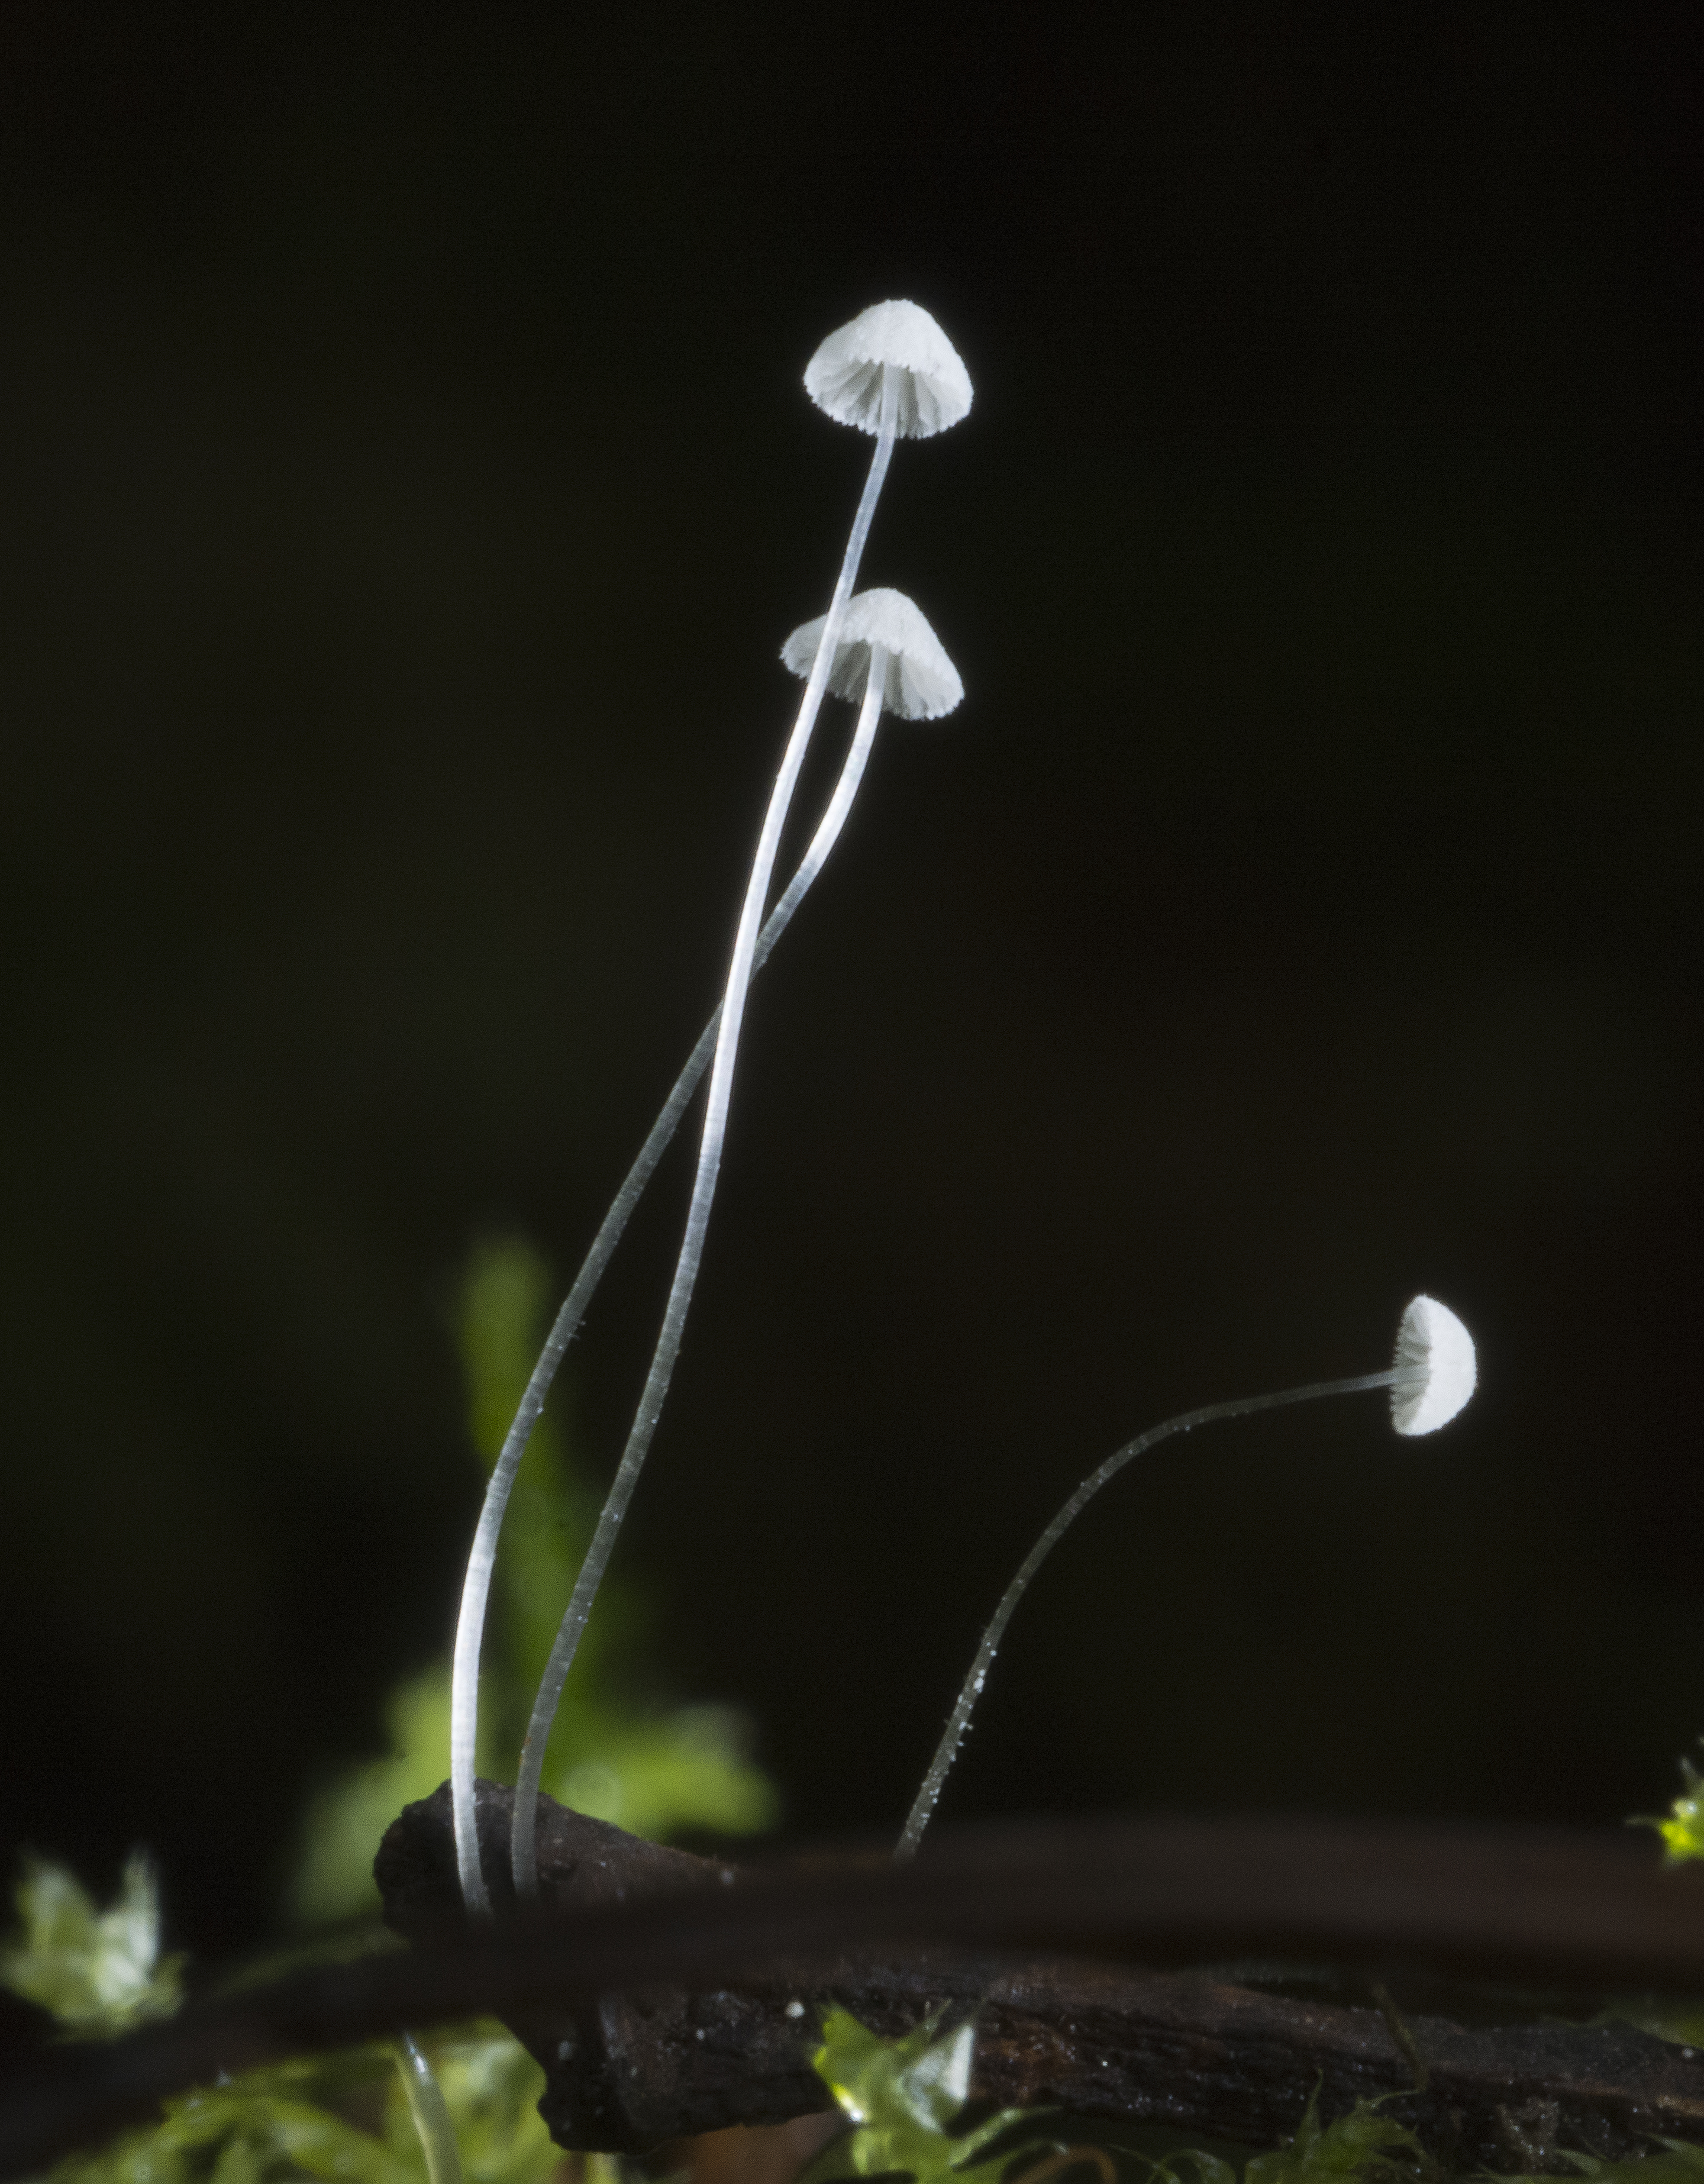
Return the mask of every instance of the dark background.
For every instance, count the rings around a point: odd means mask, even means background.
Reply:
[[[897,1827],[985,1613],[1043,1518],[1117,1442],[1183,1405],[1381,1365],[1409,1295],[1441,1295],[1479,1339],[1483,1393],[1445,1435],[1400,1443],[1370,1397],[1192,1437],[1118,1485],[1026,1604],[947,1804],[953,1815],[1161,1804],[1617,1821],[1666,1804],[1704,1713],[1698,1394],[1704,1304],[1698,1075],[1700,29],[1687,5],[810,9],[781,38],[738,11],[211,6],[0,8],[0,646],[6,1003],[2,1844],[67,1854],[104,1886],[133,1840],[157,1849],[178,1938],[222,1950],[265,1931],[306,1785],[378,1745],[382,1695],[445,1645],[477,1490],[443,1312],[471,1241],[518,1227],[569,1273],[716,992],[761,804],[797,696],[774,655],[827,597],[870,446],[810,407],[799,374],[821,337],[879,297],[915,297],[941,319],[977,384],[965,426],[897,455],[864,573],[916,596],[969,688],[950,722],[886,727],[843,849],[755,994],[699,1308],[621,1563],[654,1581],[678,1689],[750,1706],[798,1832]],[[587,1464],[609,1470],[648,1354],[687,1183],[676,1157],[576,1352],[567,1411]],[[846,728],[834,707],[803,806],[819,802]]]

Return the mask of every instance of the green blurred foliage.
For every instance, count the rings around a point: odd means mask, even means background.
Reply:
[[[828,2012],[814,2065],[855,2129],[827,2147],[806,2171],[805,2184],[828,2184],[828,2179],[908,2174],[922,2184],[944,2184],[949,2177],[994,2184],[1018,2155],[1061,2150],[1054,2141],[1039,2138],[979,2164],[974,2156],[1028,2118],[1021,2109],[1001,2110],[968,2132],[955,2137],[950,2131],[968,2098],[975,2028],[967,2021],[938,2037],[939,2013],[933,2013],[910,2033],[888,2041],[869,2031],[844,2010]]]
[[[70,1873],[46,1861],[27,1857],[16,1900],[23,1929],[21,1939],[0,1948],[0,1983],[53,2014],[69,2031],[92,2037],[122,2032],[150,2018],[171,2014],[181,1998],[181,1958],[160,1958],[158,1886],[147,1858],[138,1851],[126,1863],[118,1899],[103,1913]]]
[[[747,1719],[729,1706],[663,1704],[647,1686],[647,1613],[632,1590],[615,1579],[603,1586],[562,1702],[547,1758],[543,1788],[574,1808],[654,1839],[694,1827],[732,1836],[771,1826],[778,1809],[773,1786],[749,1758]],[[557,1418],[547,1406],[515,1482],[502,1537],[483,1656],[479,1767],[487,1774],[510,1779],[532,1702],[598,1514],[599,1499],[571,1465]],[[290,1902],[295,1917],[314,1925],[376,1914],[378,1905],[370,1872],[376,1843],[403,1804],[431,1794],[448,1774],[449,1670],[448,1659],[399,1686],[387,1706],[388,1756],[356,1768],[313,1802]],[[490,1471],[549,1324],[557,1293],[548,1266],[525,1241],[501,1239],[475,1248],[460,1290],[455,1332],[465,1379],[471,1440]]]
[[[276,2184],[303,2177],[374,2184],[432,2184],[398,2048],[376,2042],[331,2058],[292,2063],[239,2075],[220,2086],[170,2100],[160,2125],[130,2133],[95,2154],[71,2157],[53,2172],[59,2184]],[[445,2098],[467,2184],[545,2184],[563,2161],[536,2109],[543,2074],[507,2032],[495,2024],[472,2026],[420,2042]]]
[[[96,2153],[70,2156],[53,2172],[58,2184],[276,2184],[299,2178],[339,2180],[339,2184],[430,2184],[424,2148],[415,2124],[400,2049],[376,2042],[339,2053],[253,2070],[166,2103],[160,2124],[125,2134]],[[72,2036],[112,2036],[175,2008],[181,1997],[180,1959],[159,1958],[158,1889],[146,1860],[131,1858],[116,1903],[101,1913],[68,1871],[42,1862],[32,1862],[16,1893],[23,1934],[0,1952],[0,1981],[51,2010]],[[502,2025],[485,2021],[420,2038],[447,2105],[466,2184],[545,2184],[564,2161],[536,2110],[544,2074]],[[582,2184],[621,2184],[617,2164],[592,2158]]]
[[[432,2184],[426,2144],[436,2081],[468,2184],[542,2184],[564,2164],[537,2112],[543,2073],[504,2028],[491,2021],[421,2037],[426,2079],[389,2042],[255,2071],[166,2103],[164,2121],[56,2170],[64,2184],[274,2184],[305,2176],[360,2184]],[[695,1825],[736,1834],[769,1825],[777,1810],[773,1787],[747,1756],[745,1719],[731,1708],[665,1704],[646,1690],[643,1606],[618,1583],[602,1595],[560,1714],[544,1786],[578,1808],[652,1836]],[[69,2036],[109,2036],[177,2007],[181,1960],[160,1958],[158,1886],[146,1858],[131,1858],[116,1903],[102,1912],[69,1871],[30,1860],[16,1895],[23,1931],[0,1951],[0,1982],[51,2012]],[[537,1427],[510,1504],[485,1648],[481,1764],[494,1773],[515,1748],[598,1512],[595,1496],[572,1472],[549,1415]],[[309,1925],[372,1919],[380,1906],[370,1874],[377,1841],[404,1802],[430,1794],[448,1773],[448,1663],[404,1682],[388,1702],[388,1755],[357,1768],[311,1802],[290,1908]],[[477,1248],[462,1285],[457,1324],[474,1444],[489,1470],[542,1340],[553,1298],[549,1269],[526,1245],[509,1240]],[[615,2160],[588,2156],[577,2170],[582,2184],[618,2184],[626,2170]],[[379,1945],[377,1935],[364,1930],[352,1946]]]
[[[1632,1824],[1649,1826],[1657,1830],[1664,1843],[1667,1863],[1675,1864],[1704,1858],[1704,1776],[1691,1763],[1683,1758],[1680,1763],[1685,1788],[1673,1801],[1668,1815],[1662,1817],[1640,1816]]]
[[[1704,2148],[1674,2140],[1662,2140],[1658,2150],[1634,2159],[1612,2163],[1582,2153],[1558,2150],[1557,2158],[1594,2184],[1704,2184]],[[1515,2178],[1498,2178],[1495,2184],[1518,2184]]]
[[[1244,2184],[1334,2184],[1334,2180],[1363,2179],[1373,2184],[1383,2180],[1415,2180],[1415,2184],[1427,2184],[1448,2174],[1443,2166],[1427,2153],[1412,2131],[1382,2113],[1379,2102],[1362,2101],[1328,2126],[1319,2122],[1317,2091],[1289,2146],[1249,2159],[1244,2172]],[[1218,2184],[1207,2176],[1208,2156],[1195,2154],[1189,2157],[1206,2184]],[[1224,2184],[1232,2184],[1232,2174],[1222,2162],[1214,2164],[1225,2171]]]
[[[1629,1825],[1651,1828],[1662,1838],[1666,1864],[1674,1867],[1704,1858],[1704,1774],[1683,1757],[1679,1763],[1684,1781],[1683,1792],[1673,1800],[1667,1816],[1635,1815]],[[1704,2046],[1704,2008],[1696,2003],[1646,1997],[1622,1997],[1601,2014],[1601,2021],[1627,2022],[1676,2044],[1694,2048]]]

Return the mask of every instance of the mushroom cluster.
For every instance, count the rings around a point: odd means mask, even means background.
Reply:
[[[749,986],[821,870],[851,811],[883,710],[905,719],[937,719],[961,702],[962,682],[923,615],[905,594],[883,588],[855,594],[853,588],[897,439],[928,437],[964,418],[972,404],[972,385],[963,364],[933,316],[912,302],[892,301],[874,305],[822,342],[805,372],[808,394],[830,416],[874,435],[877,443],[827,610],[788,638],[782,656],[806,684],[770,796],[748,878],[721,1003],[694,1048],[604,1223],[547,1339],[490,1477],[465,1574],[452,1669],[451,1789],[459,1876],[466,1908],[488,1914],[491,1898],[480,1861],[474,1799],[480,1657],[498,1538],[515,1477],[553,1379],[640,1196],[707,1070],[710,1076],[693,1188],[660,1331],[622,1456],[556,1635],[532,1709],[521,1755],[510,1846],[514,1885],[524,1895],[536,1892],[536,1812],[546,1747],[563,1688],[664,1407],[693,1293],[718,1178]],[[860,715],[841,775],[798,872],[766,916],[782,832],[825,694],[856,700]]]
[[[610,1209],[550,1332],[493,1471],[467,1565],[454,1649],[452,1695],[452,1800],[459,1878],[470,1911],[490,1912],[475,1827],[474,1775],[481,1646],[499,1533],[514,1479],[554,1374],[650,1177],[704,1078],[710,1078],[692,1195],[659,1336],[624,1451],[550,1652],[521,1752],[511,1836],[512,1879],[521,1896],[536,1892],[535,1821],[545,1749],[566,1677],[664,1407],[695,1284],[718,1178],[749,987],[823,867],[856,799],[882,715],[932,721],[955,710],[965,694],[960,676],[922,610],[904,593],[887,587],[853,589],[897,440],[927,438],[963,419],[972,405],[972,386],[962,363],[935,320],[915,303],[892,301],[874,305],[824,340],[805,369],[806,392],[829,416],[873,436],[876,443],[827,612],[798,627],[782,646],[782,662],[805,684],[758,834],[721,998]],[[1439,1301],[1422,1294],[1402,1313],[1394,1364],[1375,1372],[1203,1407],[1169,1419],[1125,1444],[1085,1479],[1044,1529],[990,1618],[899,1841],[896,1855],[912,1853],[934,1809],[1008,1623],[1038,1569],[1083,1509],[1138,1455],[1194,1427],[1316,1399],[1377,1390],[1388,1391],[1395,1431],[1407,1437],[1433,1434],[1461,1412],[1477,1384],[1474,1344],[1462,1320]],[[781,835],[824,697],[831,694],[859,708],[842,771],[798,870],[774,902],[770,898]]]

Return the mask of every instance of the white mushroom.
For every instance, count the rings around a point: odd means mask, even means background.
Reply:
[[[872,433],[878,432],[883,377],[897,381],[898,401],[896,427],[898,437],[926,438],[961,421],[972,406],[972,389],[965,365],[931,314],[908,301],[888,301],[871,306],[822,342],[805,370],[805,386],[813,400],[838,421]]]
[[[827,688],[833,695],[857,702],[864,699],[880,654],[881,708],[903,719],[933,719],[955,710],[964,695],[962,680],[924,615],[905,594],[888,588],[877,588],[858,593],[849,602],[834,657],[827,671]],[[800,677],[808,676],[820,647],[826,617],[819,617],[794,631],[782,649],[782,663]]]
[[[1010,1618],[1044,1559],[1082,1510],[1133,1458],[1171,1436],[1196,1426],[1321,1398],[1377,1390],[1389,1390],[1396,1431],[1411,1435],[1434,1430],[1458,1413],[1474,1390],[1475,1370],[1473,1340],[1459,1318],[1423,1294],[1409,1303],[1400,1323],[1395,1364],[1378,1372],[1210,1405],[1174,1417],[1126,1443],[1084,1480],[1049,1523],[1008,1586],[983,1637],[951,1715],[906,1820],[894,1854],[900,1858],[913,1854],[934,1810]]]
[[[692,1050],[602,1223],[545,1341],[490,1476],[465,1569],[453,1655],[451,1722],[452,1802],[464,1902],[472,1909],[489,1908],[476,1848],[474,1793],[480,1658],[498,1540],[517,1471],[560,1364],[578,1330],[632,1213],[711,1063],[721,1019],[719,1003]],[[838,841],[861,782],[881,707],[866,708],[822,817],[790,883],[766,917],[753,956],[753,976],[762,968]]]
[[[1391,1421],[1397,1434],[1414,1437],[1434,1432],[1454,1418],[1473,1395],[1477,1383],[1476,1352],[1472,1335],[1456,1314],[1434,1299],[1423,1294],[1414,1297],[1405,1311],[1398,1329],[1394,1368],[1399,1376],[1391,1387]]]
[[[545,1748],[562,1690],[666,1398],[699,1271],[719,1171],[744,1007],[780,837],[831,671],[838,660],[840,635],[875,509],[898,436],[927,437],[965,415],[972,393],[964,367],[931,317],[914,304],[886,304],[867,311],[820,348],[807,373],[807,389],[821,407],[876,435],[877,443],[795,722],[775,781],[748,880],[721,1004],[694,1185],[660,1334],[624,1451],[565,1613],[534,1702],[521,1754],[511,1830],[511,1865],[515,1887],[523,1897],[536,1893],[536,1814]],[[473,1790],[473,1729],[470,1719],[452,1778],[458,1864],[465,1902],[472,1908],[489,1905],[479,1864]]]

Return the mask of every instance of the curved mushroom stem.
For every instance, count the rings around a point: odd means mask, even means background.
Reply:
[[[659,1419],[678,1352],[699,1264],[719,1169],[746,995],[753,972],[759,926],[784,821],[834,659],[844,616],[896,437],[899,382],[894,373],[884,368],[881,418],[876,448],[801,706],[771,795],[741,913],[721,1014],[694,1188],[660,1335],[628,1440],[551,1652],[523,1743],[514,1808],[510,1858],[515,1888],[523,1897],[536,1894],[536,1811],[545,1748],[562,1689]]]
[[[1391,1368],[1373,1373],[1315,1384],[1279,1392],[1209,1405],[1178,1415],[1144,1432],[1117,1451],[1081,1484],[1046,1527],[1007,1588],[987,1627],[954,1709],[910,1813],[894,1852],[896,1859],[913,1856],[953,1764],[1007,1624],[1043,1562],[1080,1512],[1130,1460],[1172,1435],[1210,1423],[1314,1400],[1421,1382],[1424,1373]]]
[[[480,1657],[498,1542],[513,1483],[552,1384],[631,1217],[710,1064],[723,1012],[720,1003],[701,1034],[610,1206],[543,1346],[490,1476],[465,1570],[453,1656],[451,1706],[451,1780],[454,1836],[463,1903],[469,1910],[488,1913],[490,1900],[479,1862],[475,1819],[475,1786]],[[763,925],[753,955],[752,976],[760,971],[833,849],[859,790],[881,716],[885,660],[881,674],[872,665],[852,742],[832,797],[799,868]]]
[[[433,2070],[412,2035],[404,2032],[399,2042],[398,2061],[411,2116],[423,2153],[429,2184],[462,2184],[463,2175],[454,2124],[444,2093]]]

